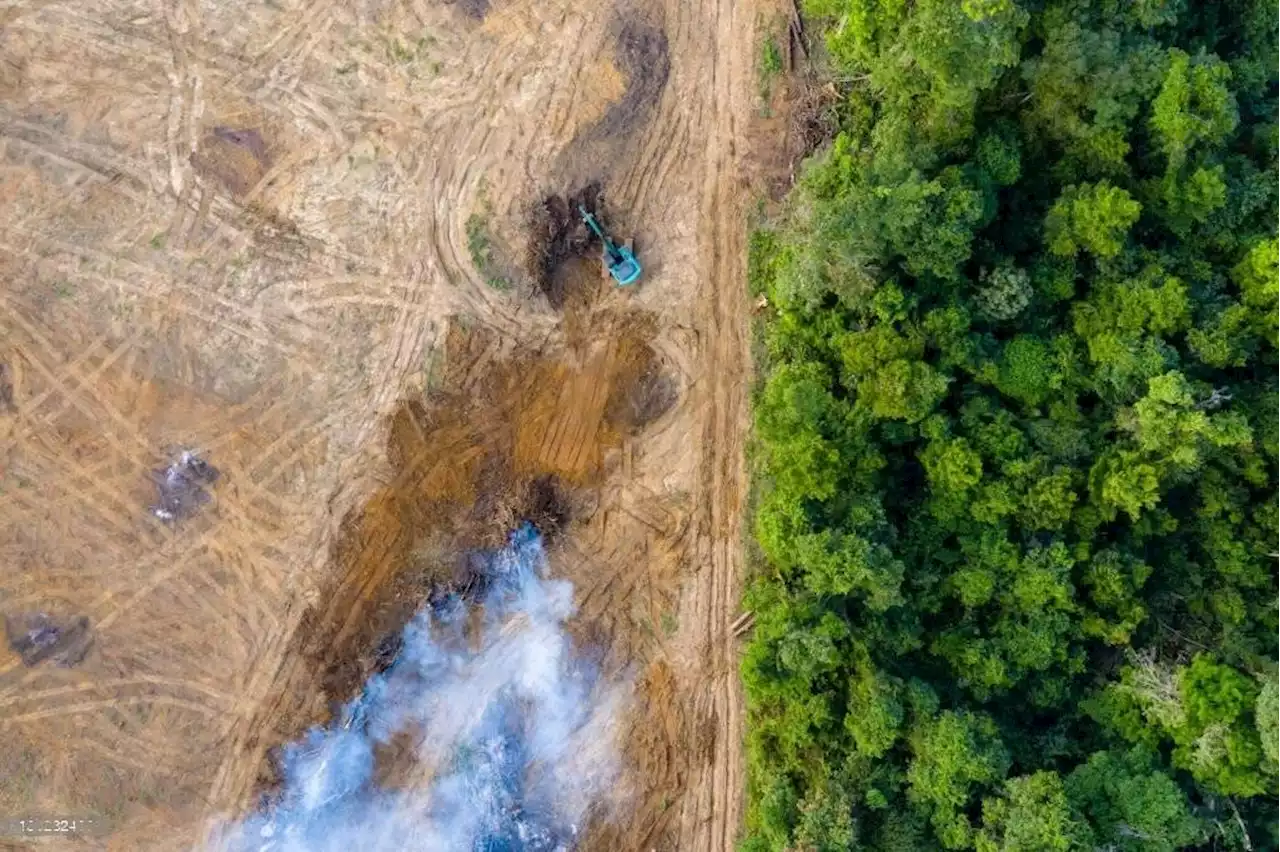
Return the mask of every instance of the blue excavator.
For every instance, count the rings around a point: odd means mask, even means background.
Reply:
[[[610,275],[618,286],[629,286],[638,281],[642,273],[642,268],[631,248],[626,245],[620,245],[614,242],[592,214],[584,206],[579,205],[578,210],[585,223],[601,240],[603,247],[602,259]]]

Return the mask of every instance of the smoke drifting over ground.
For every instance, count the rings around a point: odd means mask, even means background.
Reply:
[[[224,831],[214,847],[235,852],[287,852],[449,850],[548,852],[573,849],[589,807],[608,789],[617,772],[613,725],[619,713],[620,692],[599,684],[593,667],[574,652],[563,625],[573,608],[570,583],[545,579],[542,541],[532,526],[525,525],[512,534],[507,548],[482,557],[489,588],[476,612],[458,600],[419,613],[405,629],[403,647],[392,667],[373,677],[330,728],[315,729],[283,752],[284,785],[280,799],[269,808]],[[412,739],[418,782],[392,791],[374,783],[376,746],[407,735]]]

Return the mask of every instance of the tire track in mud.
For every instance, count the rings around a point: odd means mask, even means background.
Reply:
[[[751,115],[750,86],[755,39],[753,10],[729,2],[679,4],[698,21],[680,34],[682,56],[708,56],[705,74],[707,98],[695,109],[706,143],[703,179],[699,192],[699,278],[707,282],[699,296],[707,326],[705,375],[709,380],[701,395],[707,410],[703,422],[696,541],[698,569],[683,596],[681,610],[691,609],[695,626],[685,649],[704,662],[694,684],[709,684],[709,690],[693,686],[695,733],[704,719],[714,733],[710,760],[693,767],[681,816],[679,850],[732,850],[740,820],[745,778],[742,768],[742,702],[735,645],[730,628],[739,603],[741,582],[741,508],[745,485],[743,445],[750,355],[746,337],[744,193],[740,187],[738,121]],[[686,677],[699,668],[695,663],[684,672]]]

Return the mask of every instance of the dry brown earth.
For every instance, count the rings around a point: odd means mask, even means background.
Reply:
[[[603,648],[611,671],[638,684],[626,741],[628,812],[597,828],[590,846],[631,850],[731,850],[742,809],[741,701],[731,629],[738,611],[748,353],[744,241],[759,130],[754,62],[768,2],[625,0],[590,5],[556,0],[273,0],[254,4],[221,0],[18,0],[0,5],[0,585],[0,615],[87,616],[94,645],[78,665],[26,665],[0,648],[0,813],[99,813],[114,833],[75,845],[133,850],[191,848],[214,817],[248,808],[271,778],[271,749],[324,715],[375,664],[379,644],[462,550],[491,541],[516,515],[563,509],[569,517],[552,551],[553,568],[577,583],[579,635]],[[636,237],[647,275],[636,291],[613,290],[584,268],[567,267],[569,301],[555,311],[520,270],[538,200],[601,181],[614,228]],[[188,521],[167,525],[147,512],[156,495],[150,476],[180,447],[197,447],[221,472],[210,503]],[[494,269],[476,271],[467,244],[472,216],[483,222]],[[556,507],[538,488],[559,481]]]

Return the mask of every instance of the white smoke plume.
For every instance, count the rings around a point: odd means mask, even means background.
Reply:
[[[573,849],[591,804],[601,799],[617,777],[616,725],[623,693],[599,683],[594,667],[576,653],[563,626],[573,609],[571,584],[546,578],[542,541],[533,526],[525,525],[512,534],[508,548],[485,557],[482,571],[489,585],[477,614],[460,601],[420,612],[404,630],[402,650],[390,668],[373,678],[330,727],[315,729],[283,750],[283,786],[278,801],[239,823],[223,827],[212,848],[232,852],[406,852],[558,852]],[[375,781],[375,746],[407,734],[411,738],[419,782],[384,790]]]

